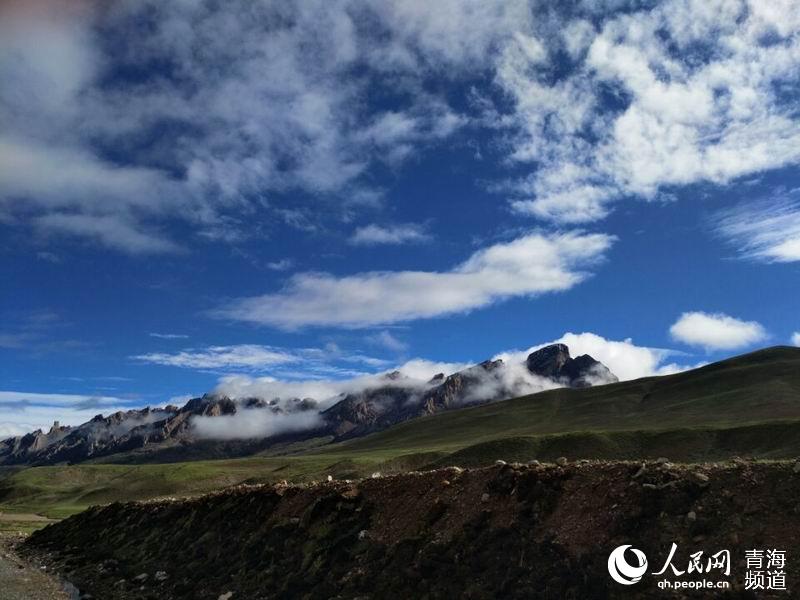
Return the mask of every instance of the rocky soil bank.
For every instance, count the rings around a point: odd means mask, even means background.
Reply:
[[[466,470],[454,468],[353,481],[334,481],[307,485],[243,486],[195,499],[116,504],[91,509],[32,534],[20,551],[47,564],[93,598],[259,599],[268,598],[446,599],[724,597],[731,598],[800,597],[800,467],[793,462],[771,463],[734,462],[684,466],[662,460],[645,463],[559,462],[547,465],[498,464],[489,468]],[[784,551],[786,591],[755,592],[745,589],[745,552],[752,549]],[[608,560],[611,550],[628,543],[648,557],[649,567],[639,583],[623,586],[609,577]],[[702,563],[719,550],[730,550],[730,577],[721,572],[655,576],[665,562],[673,543],[678,545],[672,564],[686,572],[691,554],[703,550]],[[659,589],[657,582],[667,576],[674,581],[729,581],[728,592]]]

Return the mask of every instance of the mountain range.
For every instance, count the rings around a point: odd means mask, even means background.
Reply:
[[[79,462],[118,455],[134,455],[143,460],[175,460],[246,455],[280,443],[288,443],[315,438],[336,441],[363,436],[412,419],[470,405],[484,404],[556,387],[580,388],[616,382],[616,376],[604,365],[587,354],[572,358],[566,345],[554,344],[532,352],[523,365],[510,364],[502,360],[489,360],[447,376],[442,372],[426,383],[411,379],[396,371],[384,374],[373,386],[332,399],[293,398],[289,399],[242,398],[236,399],[213,393],[189,400],[183,407],[146,408],[97,416],[76,428],[56,423],[47,433],[41,430],[0,441],[0,465],[42,465]],[[216,440],[204,434],[197,425],[226,417],[265,414],[245,411],[269,411],[276,419],[301,415],[312,417],[303,421],[306,425],[254,438]]]

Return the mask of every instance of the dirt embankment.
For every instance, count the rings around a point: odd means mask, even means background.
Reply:
[[[233,600],[267,598],[445,599],[722,597],[767,598],[773,592],[745,590],[746,550],[784,550],[786,591],[775,591],[773,597],[800,598],[800,474],[792,463],[757,464],[742,462],[687,467],[656,463],[593,463],[557,465],[501,465],[475,470],[446,469],[363,480],[299,486],[242,487],[191,500],[117,504],[92,509],[32,534],[22,550],[46,561],[93,598],[229,598]],[[647,555],[650,568],[638,583],[621,586],[608,575],[609,552],[626,543]],[[722,549],[730,550],[730,577],[716,569],[713,573],[654,576],[664,563],[674,542],[678,546],[672,564],[685,572],[692,553],[703,550],[703,560]],[[707,579],[730,582],[729,592],[659,590],[658,581],[666,577],[678,582]]]

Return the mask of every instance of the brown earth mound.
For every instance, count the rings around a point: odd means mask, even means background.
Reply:
[[[229,598],[233,600],[267,598],[445,599],[723,597],[727,598],[800,597],[800,472],[793,463],[732,463],[679,466],[663,461],[646,463],[585,463],[540,466],[509,464],[464,471],[455,468],[348,482],[338,481],[301,486],[244,486],[195,499],[119,504],[93,508],[33,534],[21,550],[50,565],[92,598]],[[745,590],[747,550],[784,550],[786,591]],[[608,560],[611,550],[628,543],[648,556],[649,568],[639,583],[621,585],[609,577]],[[673,543],[678,544],[672,565],[685,572],[692,553],[703,550],[702,565],[719,550],[730,550],[730,576],[721,572],[652,575],[664,565]],[[659,589],[659,580],[666,578],[676,582],[729,582],[728,591]],[[767,577],[781,566],[764,564],[761,573]]]

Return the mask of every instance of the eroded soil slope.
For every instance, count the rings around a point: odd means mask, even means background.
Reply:
[[[707,556],[724,548],[731,551],[731,589],[723,598],[768,597],[745,590],[745,549],[779,549],[785,551],[787,592],[776,592],[776,597],[800,597],[800,476],[794,463],[750,463],[742,461],[710,465],[680,466],[662,463],[592,463],[557,465],[502,464],[476,470],[445,469],[349,482],[337,481],[301,486],[244,486],[195,499],[98,506],[32,534],[22,550],[49,563],[77,587],[95,598],[217,598],[232,591],[231,600],[263,598],[442,598],[598,598],[711,597],[710,592],[666,591],[655,587],[659,578],[648,574],[636,585],[621,586],[610,579],[606,565],[610,551],[622,544],[631,544],[649,556],[652,572],[661,568],[673,542],[679,546],[673,564],[685,571],[691,553],[704,550]],[[674,580],[691,580],[697,576],[686,574]]]

